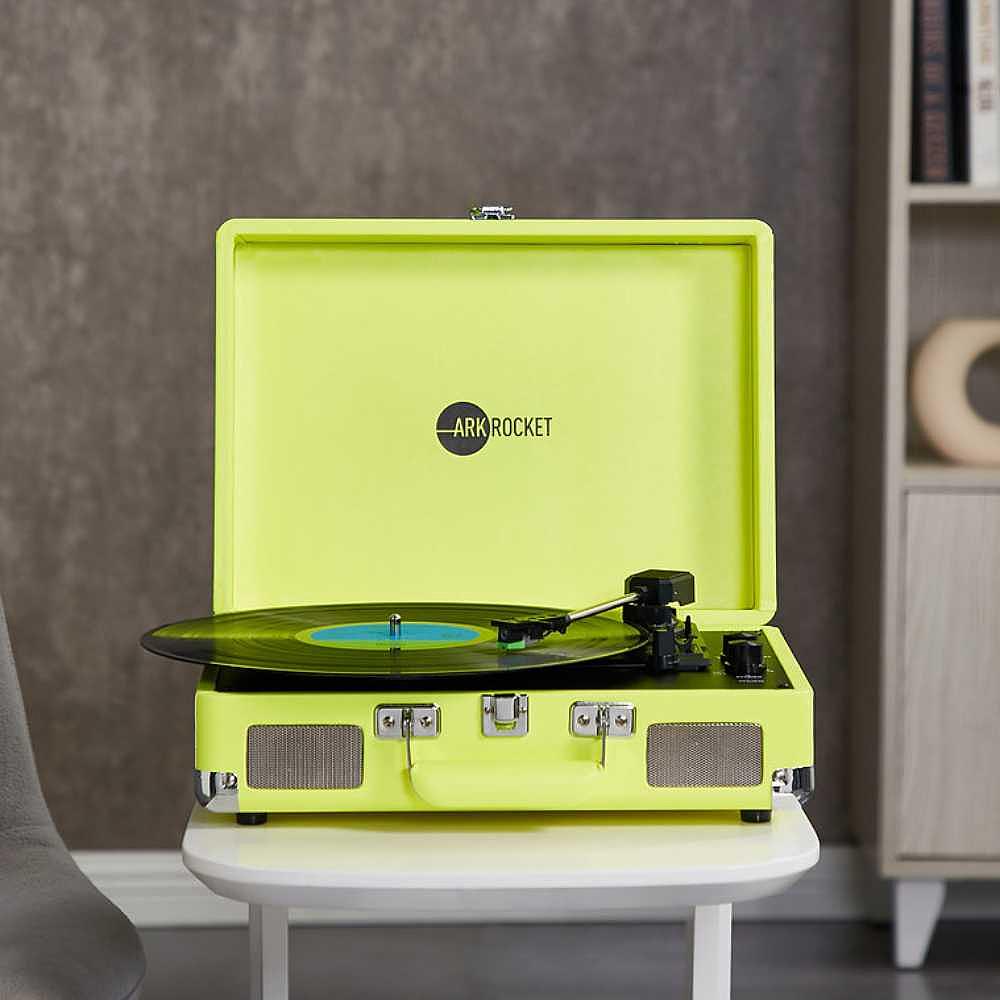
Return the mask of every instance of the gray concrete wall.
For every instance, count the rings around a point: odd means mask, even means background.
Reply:
[[[780,621],[816,687],[820,794],[810,811],[826,839],[845,838],[847,714],[843,611],[847,602],[849,264],[854,6],[846,2],[579,0],[336,2],[317,0],[140,0],[134,3],[0,0],[0,572],[43,782],[56,820],[73,848],[175,846],[189,807],[194,670],[143,656],[135,640],[152,623],[208,611],[210,592],[213,293],[213,231],[228,216],[453,216],[478,197],[510,199],[525,216],[619,217],[756,216],[771,222],[777,240],[778,408]]]

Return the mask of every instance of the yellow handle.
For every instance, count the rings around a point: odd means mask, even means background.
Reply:
[[[577,804],[582,809],[598,790],[604,770],[595,762],[531,762],[523,765],[497,762],[430,761],[414,763],[409,773],[413,789],[424,802],[435,808],[449,810],[536,810],[549,808],[553,800],[566,803],[566,792],[571,789],[576,793]]]

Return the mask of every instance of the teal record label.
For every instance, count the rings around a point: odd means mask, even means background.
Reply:
[[[413,622],[402,620],[399,625],[399,634],[394,636],[387,621],[328,625],[317,629],[307,628],[296,634],[295,638],[302,642],[345,649],[363,650],[397,648],[443,649],[496,639],[496,632],[472,625],[458,625],[440,622]]]

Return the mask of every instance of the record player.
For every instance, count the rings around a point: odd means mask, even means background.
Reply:
[[[153,629],[142,640],[152,652],[205,665],[196,693],[195,793],[202,806],[257,824],[273,812],[484,810],[724,810],[756,822],[768,820],[775,791],[807,796],[812,787],[812,690],[780,632],[767,624],[775,611],[772,240],[768,226],[756,221],[519,221],[500,205],[463,220],[231,220],[217,233],[217,304],[214,616]]]

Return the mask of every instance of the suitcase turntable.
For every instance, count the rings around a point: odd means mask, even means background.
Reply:
[[[152,653],[205,665],[196,695],[195,793],[200,803],[250,825],[271,812],[481,810],[719,810],[766,822],[775,790],[806,797],[812,788],[812,689],[771,619],[775,590],[770,230],[758,222],[546,222],[481,215],[477,221],[380,220],[234,220],[218,231],[215,615],[156,628],[141,639]],[[623,567],[650,561],[690,569],[634,571],[614,594]]]

